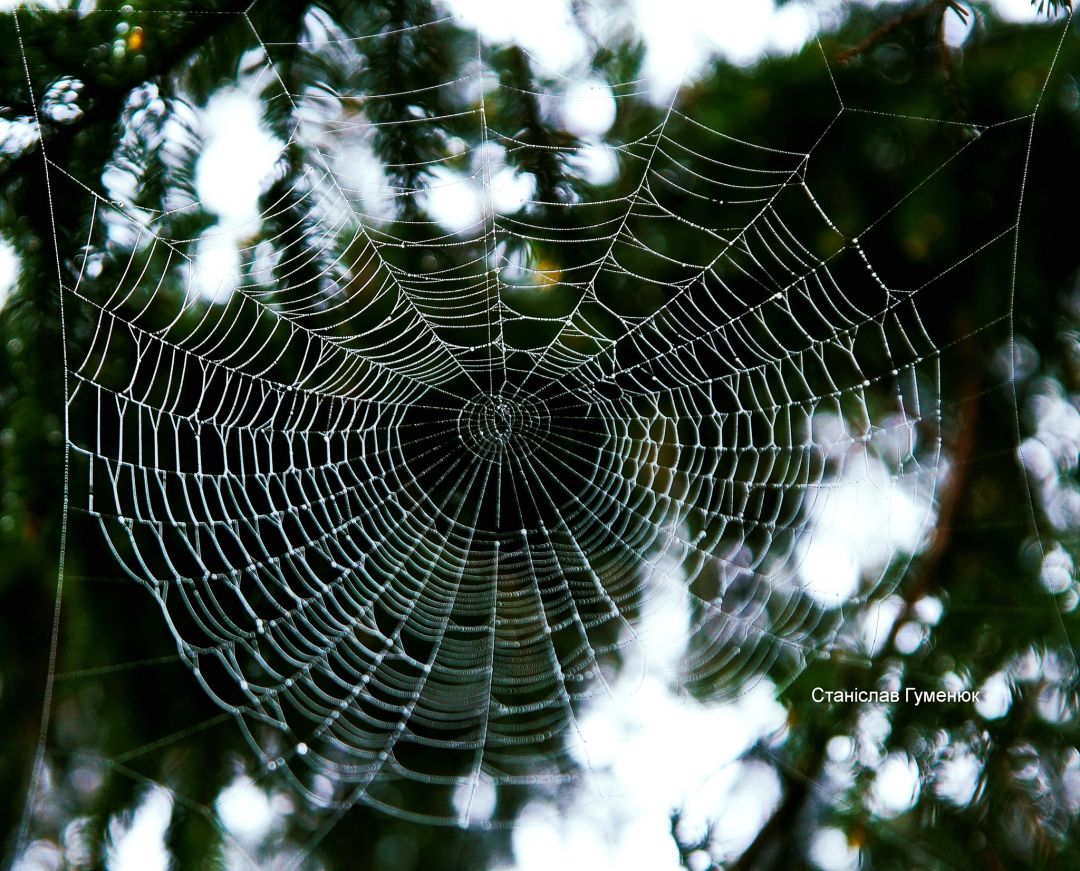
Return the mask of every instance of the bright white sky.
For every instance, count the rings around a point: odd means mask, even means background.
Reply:
[[[0,238],[0,311],[3,308],[9,295],[14,288],[18,279],[19,263],[15,250],[11,243],[5,239]]]

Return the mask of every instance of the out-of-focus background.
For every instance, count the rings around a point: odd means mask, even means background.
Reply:
[[[0,555],[0,827],[4,860],[19,869],[312,868],[343,869],[633,869],[1079,866],[1080,756],[1076,698],[1080,538],[1080,265],[1068,212],[1080,197],[1074,158],[1080,143],[1080,37],[1060,2],[881,2],[501,2],[268,3],[250,6],[3,4],[0,19]],[[338,28],[354,40],[340,65],[364,56],[374,92],[407,92],[384,137],[357,134],[350,171],[375,228],[433,220],[449,238],[466,234],[484,208],[528,222],[545,192],[569,198],[624,198],[638,183],[611,148],[655,128],[672,106],[686,119],[677,136],[689,155],[708,157],[712,133],[811,157],[807,182],[845,235],[876,227],[866,256],[893,287],[918,289],[918,324],[937,366],[914,391],[921,402],[932,492],[889,488],[889,469],[867,458],[858,478],[792,541],[803,583],[823,601],[852,596],[871,575],[875,594],[847,610],[797,678],[768,663],[720,700],[678,693],[646,669],[628,690],[578,713],[591,748],[591,787],[483,796],[509,824],[501,828],[432,826],[423,818],[443,814],[421,784],[401,785],[413,817],[357,806],[338,816],[313,807],[285,781],[261,776],[241,735],[184,666],[149,594],[119,573],[105,542],[75,521],[68,525],[61,605],[54,624],[65,495],[64,395],[72,389],[70,352],[91,341],[93,321],[61,307],[57,284],[110,273],[127,225],[102,217],[108,242],[88,257],[90,188],[129,211],[182,203],[192,265],[176,285],[199,312],[225,311],[246,269],[253,226],[295,171],[280,160],[296,106],[268,99],[253,80],[263,42],[287,64],[296,95],[354,70],[296,62],[306,38]],[[414,134],[407,117],[439,117],[432,84],[477,78],[480,64],[502,89],[477,93],[492,126],[576,157],[521,166],[507,156],[487,180],[453,159],[481,134],[448,118]],[[980,691],[977,704],[821,703],[813,690],[906,688]],[[409,179],[423,194],[400,213],[389,168],[444,157]],[[646,245],[695,262],[677,223],[653,221]],[[540,288],[560,269],[539,244],[518,265],[523,285]],[[643,607],[635,618],[659,638],[679,630],[687,616]],[[687,189],[678,207],[707,223],[710,207]],[[86,184],[47,188],[40,140],[52,171]],[[836,114],[838,92],[846,109],[822,148],[815,142]],[[408,52],[391,38],[395,32],[419,33]],[[165,267],[137,279],[153,290]],[[536,291],[534,312],[557,305]]]

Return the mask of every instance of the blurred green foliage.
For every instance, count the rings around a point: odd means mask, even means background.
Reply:
[[[865,623],[853,617],[830,654],[814,662],[781,695],[790,716],[785,736],[751,752],[779,772],[784,794],[761,835],[732,867],[803,868],[816,832],[836,826],[869,867],[1079,867],[1076,816],[1080,802],[1075,653],[1078,630],[1076,582],[1050,591],[1042,581],[1046,553],[1080,554],[1077,524],[1052,501],[1076,486],[1076,457],[1054,469],[1055,482],[1026,478],[1017,458],[1020,442],[1040,438],[1039,397],[1056,396],[1076,407],[1080,386],[1078,262],[1066,214],[1080,196],[1073,159],[1080,141],[1080,35],[1068,32],[1045,93],[1043,87],[1062,26],[1000,23],[986,5],[962,6],[977,22],[963,50],[940,46],[940,19],[912,4],[870,10],[854,6],[837,28],[791,58],[769,58],[747,69],[721,64],[682,90],[679,111],[735,138],[804,151],[815,145],[807,180],[836,225],[847,235],[878,222],[864,243],[869,257],[894,288],[921,288],[917,313],[940,354],[943,426],[940,433],[948,470],[939,496],[941,521],[929,545],[898,578],[895,619],[872,649],[861,639]],[[87,817],[94,854],[85,867],[100,867],[109,818],[132,806],[147,783],[165,783],[181,797],[168,842],[180,868],[220,867],[222,842],[211,812],[216,797],[242,767],[246,746],[182,666],[150,599],[116,576],[105,544],[75,524],[67,551],[57,674],[114,663],[150,663],[106,675],[56,680],[42,805],[30,816],[30,836],[58,841],[70,821]],[[19,285],[0,311],[0,513],[0,721],[8,726],[0,766],[0,821],[13,851],[37,739],[49,653],[64,493],[64,368],[57,279],[70,284],[87,237],[88,200],[71,194],[48,200],[40,150],[0,140],[0,233],[20,255]],[[31,118],[52,84],[70,75],[82,83],[79,118],[41,122],[49,160],[92,186],[117,156],[132,90],[151,80],[167,99],[201,102],[238,76],[252,29],[236,14],[155,14],[133,6],[95,14],[27,9],[0,17],[0,100],[4,119]],[[328,868],[480,868],[509,855],[506,834],[446,831],[356,808],[329,831],[314,855]],[[410,91],[450,79],[467,61],[472,37],[448,25],[417,45],[383,39],[365,72],[317,69],[283,51],[280,68],[288,90],[353,74],[376,92]],[[1006,713],[990,719],[968,706],[821,705],[810,699],[813,687],[942,687],[953,677],[980,687],[1001,674],[1012,696]],[[528,95],[545,87],[520,50],[507,46],[485,58],[511,95],[489,106],[491,122],[544,147],[574,144]],[[874,812],[873,775],[889,752],[915,759],[924,783],[915,806],[895,819]],[[325,11],[363,30],[400,30],[438,15],[427,3],[404,0],[383,6],[326,3]],[[935,777],[958,747],[977,756],[981,774],[972,800],[958,806],[934,792]],[[253,25],[267,41],[296,42],[309,4],[262,3],[249,10]],[[527,164],[543,200],[593,195],[553,151]],[[170,185],[191,185],[199,144],[189,144],[188,177],[167,177],[151,148],[128,158],[147,168],[139,197],[160,204]],[[416,165],[439,154],[440,142],[397,134],[379,135],[375,149],[387,163]],[[597,71],[618,81],[633,78],[643,59],[641,45],[631,38],[598,54]],[[657,124],[659,109],[641,98],[622,101],[611,139],[628,139]],[[834,736],[858,736],[872,714],[888,723],[876,747],[829,753]],[[658,222],[648,245],[693,262],[686,239]],[[297,844],[324,822],[318,814],[298,806],[283,837]],[[684,837],[674,808],[674,835],[684,856],[711,848],[707,833]],[[189,726],[198,728],[183,741],[147,755],[131,752]],[[284,101],[267,99],[267,123],[280,131],[290,122]],[[379,105],[381,121],[406,117],[416,97]],[[91,326],[79,312],[67,312],[68,340],[77,343]],[[206,214],[185,217],[172,231],[193,237],[208,224]],[[825,75],[827,59],[847,111],[827,128],[839,105]],[[944,605],[936,623],[918,616],[930,598]],[[915,648],[896,644],[908,625],[922,636]],[[395,184],[416,185],[416,172],[404,167]],[[434,88],[426,111],[447,115]],[[1018,204],[1024,182],[1019,234],[1009,232]],[[476,136],[448,121],[446,135]],[[623,177],[612,186],[619,195],[634,181]],[[27,93],[23,55],[36,90]],[[1030,163],[1027,143],[1038,104]],[[1009,354],[1022,363],[1010,378]]]

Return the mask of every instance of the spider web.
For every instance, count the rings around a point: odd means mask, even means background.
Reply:
[[[501,119],[501,104],[525,96],[552,114],[568,101],[568,82],[552,76],[547,92],[523,96],[491,70],[480,46],[465,75],[404,91],[373,91],[367,59],[376,44],[402,39],[420,51],[428,35],[452,22],[370,31],[312,12],[300,43],[266,40],[254,24],[241,86],[261,101],[282,138],[256,214],[238,232],[241,269],[233,287],[206,293],[196,234],[185,221],[202,207],[194,190],[156,210],[48,163],[53,195],[90,191],[94,204],[78,280],[64,284],[71,518],[107,542],[120,569],[152,599],[183,663],[249,744],[257,777],[281,776],[326,817],[311,843],[359,803],[429,822],[491,826],[510,821],[513,791],[551,793],[591,772],[580,717],[594,698],[607,696],[635,648],[671,666],[668,682],[697,699],[726,699],[765,678],[782,687],[815,658],[829,656],[847,611],[889,591],[933,517],[933,490],[939,473],[940,352],[919,315],[919,293],[878,274],[860,233],[842,231],[814,190],[813,161],[838,121],[867,113],[845,105],[822,53],[821,84],[835,95],[835,109],[800,149],[742,140],[713,127],[674,97],[635,135],[538,143]],[[834,501],[867,487],[916,512],[915,531],[889,540],[852,590],[820,588],[804,568]],[[172,170],[148,161],[178,109],[147,88],[131,96],[115,164],[142,178]],[[640,615],[658,602],[675,602],[691,615],[679,636],[642,638]],[[465,191],[474,210],[452,229],[431,214],[440,188]],[[406,131],[428,148],[424,159],[384,160],[387,145]],[[496,202],[500,183],[511,177],[529,191],[512,208]],[[616,104],[641,99],[642,81],[606,84]],[[617,182],[590,182],[588,167],[599,158],[617,166]],[[544,191],[529,168],[557,166],[565,183]],[[401,781],[445,796],[415,808]],[[996,126],[968,124],[973,142]]]

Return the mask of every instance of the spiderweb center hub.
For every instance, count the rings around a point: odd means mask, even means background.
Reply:
[[[487,458],[501,451],[511,451],[519,453],[531,453],[537,442],[547,431],[549,424],[548,410],[544,404],[532,397],[513,397],[502,395],[473,397],[461,411],[458,421],[458,433],[463,442],[474,454]]]

